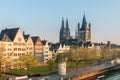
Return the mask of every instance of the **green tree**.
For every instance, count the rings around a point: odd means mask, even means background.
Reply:
[[[81,61],[84,61],[86,64],[91,61],[99,59],[98,58],[98,57],[95,49],[83,48],[84,47],[78,48],[80,47],[76,48],[70,50],[68,58],[69,58],[69,62],[70,60],[72,64],[73,60],[76,64],[77,67]]]
[[[49,67],[50,70],[53,70],[55,65],[55,62],[51,59],[47,61],[47,63]]]
[[[108,58],[110,54],[108,53],[110,53],[108,48],[106,47],[101,47],[100,50],[101,48],[100,55],[102,61],[103,59],[103,61],[107,59],[108,59]]]
[[[55,62],[57,63],[63,60],[63,53],[59,53],[56,57]]]
[[[10,69],[12,65],[16,59],[14,57],[13,59],[13,54],[12,53],[5,55],[4,56],[4,52],[0,52],[0,77],[2,80],[2,73],[5,72],[9,67]]]
[[[38,58],[31,54],[27,54],[25,55],[20,56],[18,60],[21,64],[22,65],[28,69],[29,68],[33,66],[37,66],[39,63],[38,59],[36,59]]]

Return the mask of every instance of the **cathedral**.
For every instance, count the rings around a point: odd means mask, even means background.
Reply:
[[[78,21],[77,29],[75,33],[75,37],[79,40],[77,41],[80,42],[86,43],[91,42],[91,23],[87,24],[86,18],[84,14],[82,24],[80,28],[80,23]]]
[[[83,17],[82,25],[81,26],[79,22],[78,22],[76,31],[75,32],[75,36],[73,39],[70,35],[70,29],[69,28],[68,19],[66,19],[66,25],[64,28],[64,20],[62,17],[62,23],[61,27],[60,32],[59,42],[65,42],[69,40],[74,39],[76,41],[78,42],[76,43],[91,43],[91,23],[88,24],[86,20],[85,13]]]
[[[68,19],[66,19],[66,27],[64,24],[64,19],[62,17],[62,23],[60,31],[60,36],[59,41],[62,42],[67,41],[65,40],[70,39],[70,31],[68,23]],[[64,28],[64,26],[65,26],[65,27]]]

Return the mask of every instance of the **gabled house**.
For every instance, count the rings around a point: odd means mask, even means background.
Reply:
[[[2,35],[0,35],[0,41],[1,39],[0,44],[0,51],[4,54],[2,55],[6,56],[11,53],[13,52],[13,43],[12,42],[6,34]]]
[[[34,54],[38,59],[39,61],[43,61],[43,46],[41,40],[39,36],[34,36],[36,37],[32,37],[33,42],[34,46]]]
[[[55,59],[55,55],[53,51],[51,49],[50,51],[50,46],[48,42],[45,40],[42,41],[43,47],[43,59],[45,63],[49,60],[52,59],[50,60],[54,60]]]
[[[34,45],[32,39],[33,38],[29,35],[24,35],[24,37],[26,44],[26,53],[29,54],[35,55],[34,54]]]
[[[14,55],[14,57],[19,57],[21,55],[25,55],[26,53],[25,41],[21,30],[20,28],[15,28],[9,29],[5,28],[7,29],[2,30],[0,35],[0,39],[2,43],[0,43],[5,45],[4,49],[5,48],[6,53],[13,53]]]
[[[53,44],[51,48],[53,49],[51,50],[54,50],[56,54],[62,53],[66,52],[70,50],[70,46],[68,45],[63,44],[59,43],[55,43],[57,44]]]

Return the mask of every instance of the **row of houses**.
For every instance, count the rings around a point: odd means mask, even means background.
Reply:
[[[49,59],[53,59],[54,60],[56,56],[56,54],[57,54],[70,49],[70,47],[68,46],[61,46],[61,44],[53,45],[55,44],[50,44],[45,40],[41,41],[40,37],[38,36],[32,36],[28,34],[27,35],[23,32],[22,31],[20,28],[13,28],[9,29],[5,28],[7,29],[3,29],[0,34],[0,48],[1,54],[2,52],[4,56],[6,56],[12,53],[13,53],[13,58],[17,58],[22,55],[29,54],[31,54],[37,57],[39,61],[43,62],[47,62]],[[56,47],[57,45],[57,49]]]

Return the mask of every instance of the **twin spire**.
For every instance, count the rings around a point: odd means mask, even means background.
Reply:
[[[87,26],[87,23],[86,18],[84,13],[82,24],[81,29],[80,27],[80,23],[78,21],[78,25],[79,29],[84,30],[85,30]],[[64,18],[62,16],[62,24],[61,28],[65,28],[64,23]],[[66,19],[66,29],[69,29],[68,19]],[[90,22],[88,26],[91,27],[91,23]]]
[[[70,38],[70,31],[68,21],[68,19],[66,19],[66,27],[64,24],[64,18],[62,18],[62,23],[60,31],[60,42],[64,42],[65,40]]]
[[[68,19],[66,19],[66,29],[69,29]],[[62,16],[62,24],[61,28],[64,28],[64,18]]]
[[[76,40],[77,38],[79,42],[82,41],[87,42],[91,41],[91,23],[87,24],[86,18],[84,13],[82,24],[81,26],[80,23],[77,24],[77,28],[75,34]],[[68,19],[66,19],[66,23],[64,25],[64,19],[62,16],[62,23],[60,31],[60,42],[63,42],[69,39],[73,39],[72,38],[70,35],[70,31],[68,21]],[[87,31],[89,33],[84,33]]]

